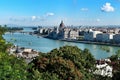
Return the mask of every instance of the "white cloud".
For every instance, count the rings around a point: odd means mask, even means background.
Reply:
[[[46,19],[46,17],[44,16],[31,16],[32,19],[30,21],[38,22],[39,21],[45,21]],[[28,20],[29,20],[29,19],[28,18]]]
[[[88,8],[81,8],[81,11],[88,11]]]
[[[32,16],[32,21],[33,21],[38,18],[36,16]]]
[[[54,16],[54,13],[47,13],[46,16]]]
[[[100,19],[95,20],[98,22],[100,22]]]
[[[105,12],[113,12],[114,11],[114,7],[110,5],[112,4],[111,3],[107,3],[101,7],[101,10]]]
[[[25,22],[23,23],[28,22],[36,22],[43,21],[47,20],[50,16],[54,16],[54,13],[46,13],[46,14],[39,16],[34,16],[36,15],[30,16],[11,16],[9,19],[9,21],[16,22]]]

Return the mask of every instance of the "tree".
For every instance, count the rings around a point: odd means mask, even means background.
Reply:
[[[27,69],[27,65],[24,61],[24,60],[16,58],[15,56],[9,55],[8,54],[6,50],[8,49],[9,46],[10,48],[10,44],[6,43],[7,42],[3,39],[2,35],[5,33],[6,29],[2,27],[0,27],[0,80],[27,80],[27,74],[28,76]]]
[[[114,69],[113,71],[113,75],[112,80],[120,80],[120,75],[119,77],[120,73],[120,50],[116,51],[116,54],[112,55],[110,58],[113,63],[114,61],[114,64],[112,65]]]
[[[40,74],[41,73],[42,74],[40,78],[39,79],[42,77],[42,79],[46,79],[45,78],[48,80],[52,80],[53,77],[57,79],[63,79],[67,80],[70,79],[77,80],[81,80],[82,78],[82,74],[80,72],[75,66],[72,61],[63,59],[62,57],[58,57],[54,58],[49,58],[51,59],[45,58],[41,58],[36,61],[37,60],[33,61],[34,63],[33,67],[31,68],[33,69],[32,72],[33,74],[35,70],[36,71],[38,72],[38,71],[40,72],[36,74]],[[45,77],[44,76],[44,75],[49,75]],[[32,75],[37,75],[35,74],[34,74]],[[45,74],[46,73],[48,74]]]
[[[29,64],[31,65],[32,63],[32,68],[28,70],[32,73],[34,73],[31,75],[35,75],[34,72],[34,70],[40,72],[37,74],[42,74],[41,76],[43,77],[43,73],[47,73],[49,75],[54,75],[56,79],[73,80],[91,80],[93,79],[93,75],[92,72],[90,74],[90,70],[92,71],[92,70],[94,66],[93,66],[95,62],[95,61],[94,57],[93,57],[88,49],[82,50],[75,46],[63,46],[58,49],[54,49],[50,52],[43,56],[38,57]],[[51,80],[51,78],[48,78],[46,79]]]
[[[0,80],[27,80],[27,73],[28,75],[27,70],[27,65],[24,61],[24,60],[16,58],[16,57],[11,55],[11,56],[6,53],[0,53]]]
[[[113,55],[109,58],[113,61],[118,61],[116,60],[120,59],[120,50],[116,51],[116,54]]]

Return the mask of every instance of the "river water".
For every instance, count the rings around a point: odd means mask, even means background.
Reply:
[[[35,49],[35,50],[46,53],[50,51],[55,48],[58,48],[66,45],[77,46],[81,49],[84,50],[82,49],[88,48],[91,52],[93,56],[97,59],[103,59],[108,57],[114,54],[115,54],[115,53],[119,48],[120,50],[120,47],[111,46],[107,46],[110,50],[110,52],[107,52],[101,49],[102,46],[103,48],[103,45],[88,44],[80,43],[68,42],[56,40],[49,39],[41,37],[35,36],[37,35],[32,35],[20,33],[12,33],[14,34],[9,33],[5,33],[5,35],[3,35],[4,39],[6,39],[6,41],[10,42],[16,45],[23,47]],[[27,31],[29,31],[28,29]]]

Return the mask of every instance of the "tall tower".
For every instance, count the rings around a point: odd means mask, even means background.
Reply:
[[[62,20],[59,26],[60,29],[65,27],[64,22],[63,24],[63,20]]]

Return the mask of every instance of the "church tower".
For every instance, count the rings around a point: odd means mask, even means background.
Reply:
[[[59,26],[59,29],[63,29],[65,26],[63,22],[63,20],[62,20]]]

